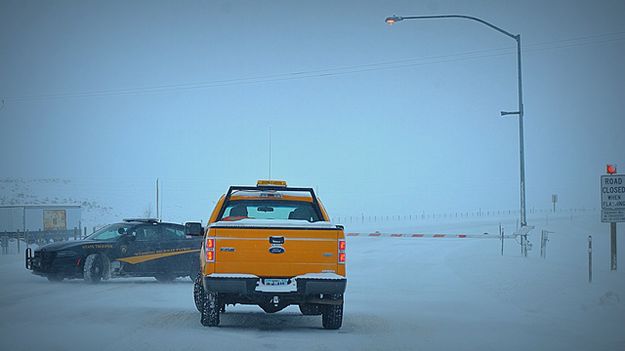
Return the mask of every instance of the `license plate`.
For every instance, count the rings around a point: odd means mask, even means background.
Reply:
[[[287,285],[288,285],[288,279],[264,279],[264,285],[272,286]]]

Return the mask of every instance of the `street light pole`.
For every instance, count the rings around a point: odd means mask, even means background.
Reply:
[[[501,111],[501,116],[512,115],[518,115],[519,125],[519,143],[520,165],[520,219],[522,238],[523,241],[522,246],[525,248],[527,244],[527,231],[522,228],[527,226],[526,213],[525,182],[524,140],[523,122],[524,110],[523,106],[522,83],[521,56],[521,38],[520,34],[516,35],[509,32],[486,21],[476,17],[463,15],[431,15],[429,16],[395,16],[387,17],[385,21],[388,24],[393,24],[405,20],[434,19],[456,18],[472,20],[483,24],[515,40],[517,44],[517,60],[518,82],[518,111],[506,112],[508,111]]]

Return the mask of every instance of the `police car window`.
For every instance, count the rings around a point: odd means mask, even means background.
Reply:
[[[152,225],[148,226],[141,226],[137,227],[133,230],[135,234],[137,242],[138,241],[155,241],[159,240],[158,226]]]
[[[163,239],[166,240],[176,240],[185,239],[186,237],[184,231],[181,227],[173,226],[165,226],[163,229]]]
[[[112,224],[104,227],[98,230],[88,237],[87,239],[92,240],[110,240],[115,239],[119,237],[129,229],[130,225],[121,223],[116,224]]]

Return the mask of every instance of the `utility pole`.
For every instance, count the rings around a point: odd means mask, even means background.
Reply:
[[[521,238],[521,244],[526,257],[529,244],[527,237],[529,232],[535,227],[527,225],[526,206],[525,162],[524,147],[524,111],[522,81],[522,54],[521,35],[509,32],[485,20],[471,16],[450,14],[452,15],[436,15],[414,16],[393,16],[385,18],[385,22],[390,25],[406,20],[453,19],[461,19],[474,21],[482,24],[515,40],[516,44],[517,68],[517,79],[518,111],[501,111],[499,115],[503,116],[514,115],[518,116],[519,148],[519,162],[520,182],[519,186],[520,194],[520,230],[518,231]]]
[[[157,177],[156,182],[156,217],[158,220],[159,216],[159,180]]]
[[[553,210],[554,214],[556,211],[556,204],[558,201],[558,195],[556,194],[552,194],[552,198]]]
[[[269,146],[269,157],[268,170],[269,180],[271,180],[271,171],[272,153],[272,141],[271,128],[269,128]]]

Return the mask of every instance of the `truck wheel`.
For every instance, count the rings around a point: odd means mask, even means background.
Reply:
[[[194,302],[198,312],[202,312],[203,304],[205,295],[204,288],[202,284],[202,276],[199,272],[198,274],[195,278],[194,283],[194,288],[193,292]]]
[[[46,278],[51,282],[60,282],[64,280],[64,277],[60,274],[48,274]]]
[[[201,314],[201,325],[211,327],[218,326],[220,322],[219,314],[220,310],[220,306],[218,300],[218,293],[209,293],[205,295],[203,303]]]
[[[320,305],[316,304],[299,304],[299,308],[302,314],[307,316],[314,315],[320,315],[322,310]]]
[[[338,329],[342,326],[343,312],[343,302],[339,305],[327,305],[323,307],[322,314],[322,325],[324,329]]]
[[[104,273],[103,271],[104,267],[102,256],[98,254],[90,254],[85,260],[83,271],[84,281],[91,284],[97,284],[102,280]]]

